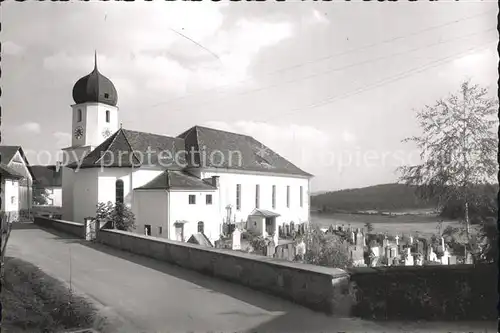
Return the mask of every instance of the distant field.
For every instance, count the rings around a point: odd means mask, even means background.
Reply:
[[[458,225],[458,221],[453,221],[449,220],[443,221],[440,217],[429,215],[405,215],[389,216],[375,215],[353,214],[344,213],[318,214],[313,213],[311,216],[311,223],[315,224],[321,227],[328,227],[336,224],[339,226],[343,224],[346,226],[350,225],[355,228],[363,228],[366,223],[373,223],[374,231],[384,233],[386,232],[390,235],[413,234],[418,233],[427,235],[437,233],[437,228],[440,221],[443,222],[442,229],[449,225]]]

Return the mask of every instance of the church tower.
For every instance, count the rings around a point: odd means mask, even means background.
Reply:
[[[65,158],[64,165],[73,162],[77,159],[81,159],[84,155],[95,148],[100,144],[108,137],[119,129],[118,109],[117,104],[118,98],[116,88],[112,82],[98,71],[97,62],[97,55],[95,55],[93,72],[79,79],[74,86],[72,94],[75,103],[72,107],[72,126],[71,131],[72,139],[72,143],[71,147],[65,148]]]
[[[75,183],[78,171],[85,173],[86,170],[71,169],[64,166],[71,163],[81,161],[87,154],[93,150],[112,134],[119,130],[118,110],[117,103],[118,98],[116,89],[112,82],[98,71],[97,62],[97,56],[95,53],[94,66],[93,72],[81,78],[75,83],[72,93],[75,104],[71,106],[72,110],[71,132],[72,138],[71,146],[63,149],[62,174],[62,211],[63,219],[73,221],[75,206],[85,204],[74,202],[76,188]]]

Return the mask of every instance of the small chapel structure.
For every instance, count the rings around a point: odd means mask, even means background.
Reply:
[[[277,234],[279,225],[293,223],[305,223],[309,221],[309,202],[311,174],[302,170],[252,137],[201,126],[194,126],[174,137],[131,130],[121,127],[117,91],[113,83],[98,70],[96,57],[93,71],[77,81],[73,88],[72,123],[72,146],[63,149],[62,174],[62,215],[65,220],[83,222],[85,218],[96,216],[96,207],[99,203],[120,202],[130,207],[136,216],[136,232],[179,241],[197,240],[202,233],[212,245],[221,235],[224,223],[239,223],[266,236]]]

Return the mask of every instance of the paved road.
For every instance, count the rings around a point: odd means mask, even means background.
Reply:
[[[109,328],[110,332],[314,332],[441,332],[451,331],[486,332],[496,332],[495,323],[454,323],[408,324],[393,323],[383,325],[360,320],[329,317],[283,300],[236,285],[208,277],[154,260],[115,250],[105,246],[92,244],[60,233],[44,230],[28,222],[12,231],[8,246],[7,255],[20,258],[36,265],[53,277],[69,282],[70,260],[71,253],[71,280],[73,288],[96,303],[102,312],[115,320],[113,329]]]

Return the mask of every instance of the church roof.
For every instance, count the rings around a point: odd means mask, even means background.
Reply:
[[[312,175],[302,170],[272,150],[250,136],[205,127],[199,126],[194,126],[177,137],[184,139],[187,151],[201,152],[206,157],[201,160],[200,154],[195,154],[194,160],[195,166],[189,158],[190,167],[195,167],[202,165],[210,168],[227,169],[233,169],[247,171],[254,171],[296,175],[311,177]]]
[[[215,192],[216,188],[202,180],[191,175],[183,171],[167,170],[158,176],[148,183],[136,189],[147,190],[157,189],[170,190],[211,190]]]
[[[203,167],[221,169],[263,172],[294,175],[305,177],[312,177],[312,175],[302,170],[281,156],[250,136],[233,133],[199,126],[194,126],[175,138],[156,134],[120,129],[85,157],[81,166],[83,168],[107,166],[108,167],[117,167],[160,166],[172,170]],[[67,167],[77,168],[77,164],[73,163]],[[152,153],[147,154],[148,148]]]
[[[99,72],[97,68],[97,56],[95,59],[95,65],[93,71],[89,74],[79,79],[75,84],[73,88],[73,98],[76,104],[79,104],[89,102],[97,102],[107,104],[115,107],[117,103],[117,92],[113,82]]]
[[[184,142],[182,139],[175,138],[154,134],[123,129],[120,129],[87,155],[82,161],[81,168],[106,167],[128,167],[151,166],[160,166],[169,169],[179,170],[185,167]],[[73,163],[67,166],[75,170],[79,164]]]

